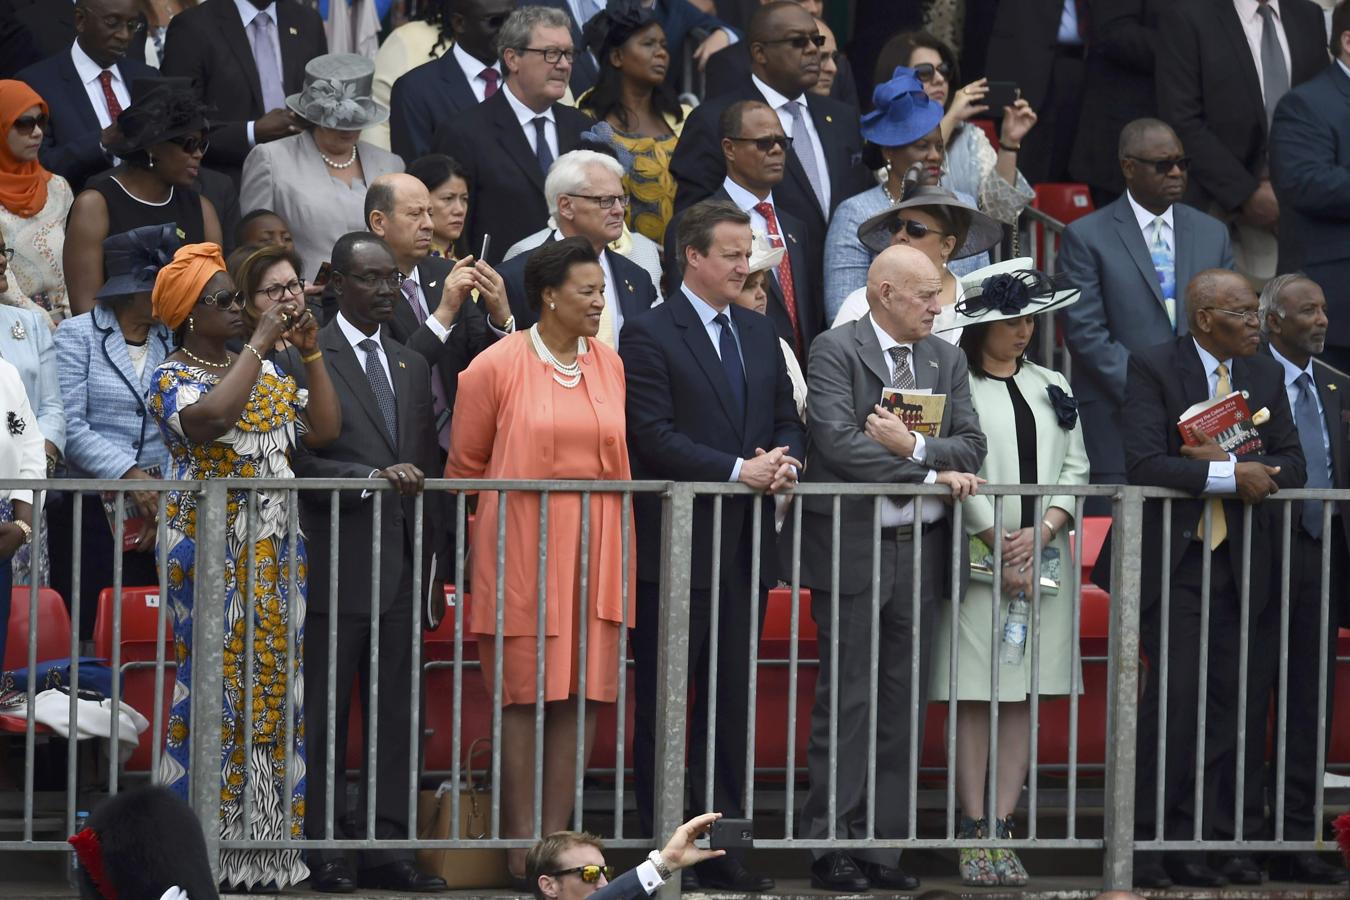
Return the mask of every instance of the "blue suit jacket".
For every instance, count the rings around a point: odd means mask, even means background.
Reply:
[[[40,161],[48,170],[67,178],[76,194],[82,189],[88,177],[111,167],[112,161],[100,148],[101,130],[97,115],[77,72],[69,48],[22,70],[16,77],[30,86],[46,101],[51,115],[40,152]],[[115,65],[126,84],[138,78],[157,76],[159,72],[142,62],[125,57]]]
[[[1059,314],[1067,346],[1073,355],[1072,385],[1078,401],[1094,482],[1124,483],[1125,461],[1119,424],[1130,355],[1186,333],[1184,290],[1193,276],[1208,268],[1234,268],[1227,227],[1211,217],[1181,203],[1173,206],[1177,324],[1175,331],[1166,312],[1156,270],[1126,194],[1116,201],[1068,226],[1061,245],[1058,265],[1082,292],[1079,300]]]
[[[1350,101],[1350,77],[1334,62],[1313,78],[1287,93],[1276,109],[1269,144],[1272,181],[1281,207],[1279,271],[1288,272],[1306,268],[1309,274],[1323,286],[1333,304],[1328,337],[1333,346],[1350,346],[1350,311],[1339,301],[1350,278],[1350,120],[1344,113]]]
[[[390,131],[391,149],[409,164],[418,158],[431,152],[436,128],[440,122],[453,119],[460,113],[477,105],[478,101],[453,52],[448,51],[439,58],[420,65],[400,76],[393,84],[390,105]]]
[[[646,270],[616,252],[606,251],[606,257],[616,282],[615,289],[625,323],[632,318],[648,311],[656,301],[657,293]],[[534,251],[530,250],[519,254],[496,266],[505,283],[512,314],[517,330],[529,327],[538,321],[538,313],[528,306],[524,284],[524,267]],[[551,234],[545,243],[554,241]]]
[[[592,900],[645,900],[650,896],[643,887],[635,868],[626,871],[614,880],[598,890],[592,896]]]
[[[64,453],[66,426],[66,416],[57,373],[58,365],[49,316],[33,310],[0,305],[0,357],[9,362],[18,370],[30,404],[44,438]]]

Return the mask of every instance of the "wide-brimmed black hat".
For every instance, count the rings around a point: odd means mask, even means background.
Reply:
[[[964,241],[952,252],[951,259],[961,259],[986,251],[1000,242],[1004,236],[1001,224],[975,207],[961,200],[951,191],[936,185],[908,183],[901,201],[888,209],[866,220],[858,229],[859,240],[873,252],[880,253],[890,246],[904,210],[939,206],[944,207],[963,223],[967,223]]]
[[[133,80],[131,84],[131,105],[118,116],[117,124],[122,136],[110,149],[115,155],[124,157],[163,142],[208,130],[210,125],[207,119],[208,108],[198,98],[192,79],[176,77],[147,77]]]
[[[159,270],[169,263],[183,242],[184,234],[172,223],[137,228],[108,237],[103,241],[103,256],[106,281],[95,296],[95,300],[152,292]]]
[[[621,46],[633,35],[659,21],[653,9],[645,7],[639,0],[609,0],[605,8],[584,24],[583,39],[588,49],[602,62],[608,51]]]

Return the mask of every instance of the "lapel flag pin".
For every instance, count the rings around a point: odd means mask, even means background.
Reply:
[[[798,242],[794,235],[790,234],[786,235],[790,241],[791,240],[794,244]]]
[[[406,368],[406,363],[400,359],[399,364],[400,368]]]
[[[291,36],[298,36],[298,29],[292,26],[288,28],[288,31]]]
[[[1329,383],[1328,386],[1328,390],[1332,391],[1336,391],[1338,386],[1334,383]]]
[[[625,281],[627,288],[630,292],[634,292],[635,289],[631,282]]]
[[[437,286],[437,282],[433,281],[428,283],[428,287],[430,288],[434,288]]]
[[[832,116],[826,114],[825,119],[827,123],[832,123]]]
[[[929,360],[928,363],[929,366],[935,369],[939,368],[938,362],[934,360]]]

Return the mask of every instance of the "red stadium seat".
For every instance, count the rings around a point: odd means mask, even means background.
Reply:
[[[1000,146],[999,134],[997,126],[993,119],[983,118],[970,119],[970,123],[980,128],[984,133],[995,150],[998,150]]]
[[[169,711],[172,704],[176,659],[173,638],[173,617],[163,605],[157,587],[125,587],[122,592],[121,613],[121,700],[142,714],[151,724],[125,765],[127,772],[149,772],[153,758],[152,749],[156,742],[163,746],[167,734]],[[112,663],[116,604],[113,590],[105,587],[99,594],[94,633],[94,654]],[[162,712],[158,737],[152,734],[154,723],[154,669],[161,614],[163,618],[165,671],[160,703]]]
[[[1032,206],[1066,225],[1094,211],[1089,189],[1086,185],[1073,183],[1043,183],[1035,186],[1035,197]],[[1035,261],[1037,268],[1044,271],[1047,267],[1047,241],[1056,240],[1039,225],[1035,225],[1040,256]],[[1054,249],[1058,251],[1057,240]]]
[[[36,662],[70,658],[71,621],[64,601],[57,592],[49,588],[40,588],[38,593]],[[10,614],[7,629],[7,640],[3,663],[6,672],[28,667],[28,636],[30,617],[31,588],[23,585],[12,588]],[[24,734],[26,730],[26,715],[0,715],[0,733]],[[35,734],[51,734],[50,729],[42,725],[35,725]]]

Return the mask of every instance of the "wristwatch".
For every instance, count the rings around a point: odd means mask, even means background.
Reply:
[[[662,856],[660,850],[654,850],[649,853],[647,858],[656,870],[658,875],[665,881],[669,880],[672,874],[668,865]]]

